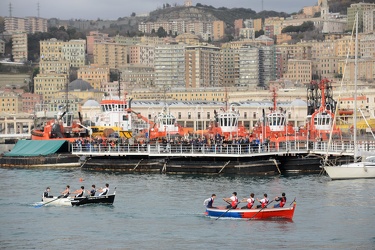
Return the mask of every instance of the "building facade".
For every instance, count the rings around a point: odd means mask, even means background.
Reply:
[[[26,62],[28,57],[28,48],[27,33],[25,32],[13,32],[12,37],[12,54],[14,62]]]

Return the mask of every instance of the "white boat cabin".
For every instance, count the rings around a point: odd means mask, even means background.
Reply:
[[[223,112],[215,113],[215,119],[218,125],[221,129],[223,133],[236,133],[238,130],[238,123],[239,117],[240,115],[238,110],[234,109],[232,106],[229,110],[225,111],[222,109],[220,110],[225,112]]]
[[[267,115],[267,124],[272,132],[274,132],[285,131],[286,121],[286,117],[285,113],[279,112],[273,112]]]
[[[128,107],[126,101],[120,100],[103,100],[100,104],[101,113],[96,117],[95,121],[97,126],[110,127],[120,127],[124,131],[131,131],[132,127],[131,124],[132,120],[130,111],[128,111]]]

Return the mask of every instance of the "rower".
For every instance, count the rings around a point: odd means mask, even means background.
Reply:
[[[81,189],[79,189],[73,192],[74,194],[78,194],[74,197],[76,198],[83,197],[84,193],[85,193],[84,186],[81,186]]]
[[[99,192],[100,192],[98,196],[103,196],[108,194],[109,192],[109,185],[107,182],[105,185],[105,188],[100,189]]]
[[[278,202],[279,202],[279,204],[275,204],[274,207],[274,208],[283,207],[284,207],[284,206],[286,202],[286,196],[284,192],[283,192],[281,197],[276,197],[274,200]]]

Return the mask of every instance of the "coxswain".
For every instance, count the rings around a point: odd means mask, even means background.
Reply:
[[[246,206],[241,207],[241,209],[251,209],[253,206],[255,200],[254,197],[254,193],[251,193],[249,198],[244,198],[240,201],[243,202],[247,202]]]
[[[51,196],[50,193],[50,187],[47,187],[43,194],[43,197],[46,198],[53,198],[52,194]]]
[[[284,207],[285,204],[287,199],[286,200],[286,196],[284,192],[283,192],[281,197],[275,197],[274,201],[275,200],[276,202],[280,202],[279,203],[274,205],[274,208],[283,207]]]
[[[212,194],[211,197],[206,199],[203,204],[208,208],[215,208],[217,207],[213,207],[213,203],[216,197],[216,194]]]
[[[237,193],[235,192],[233,192],[231,197],[229,198],[223,198],[224,201],[230,204],[225,207],[228,209],[233,208],[231,209],[236,209],[239,202],[238,203]]]

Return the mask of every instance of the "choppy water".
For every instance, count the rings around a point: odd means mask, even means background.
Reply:
[[[271,177],[185,176],[179,175],[100,173],[78,170],[44,170],[0,169],[0,189],[4,193],[0,198],[0,249],[7,249],[207,249],[344,249],[375,249],[375,217],[374,180],[331,181],[327,178],[314,175]],[[241,199],[253,191],[259,199],[265,191],[272,198],[286,191],[289,203],[297,196],[297,206],[293,222],[279,221],[251,221],[236,219],[212,219],[204,216],[203,200],[213,193],[218,195],[215,205],[225,205],[221,198],[229,196],[235,190]],[[34,204],[39,201],[46,186],[50,186],[55,195],[69,183],[73,189],[77,189],[83,184],[89,188],[94,182],[98,187],[103,186],[106,182],[110,183],[111,190],[117,187],[116,198],[113,206],[96,205],[76,207],[59,207],[45,206],[35,209]]]

